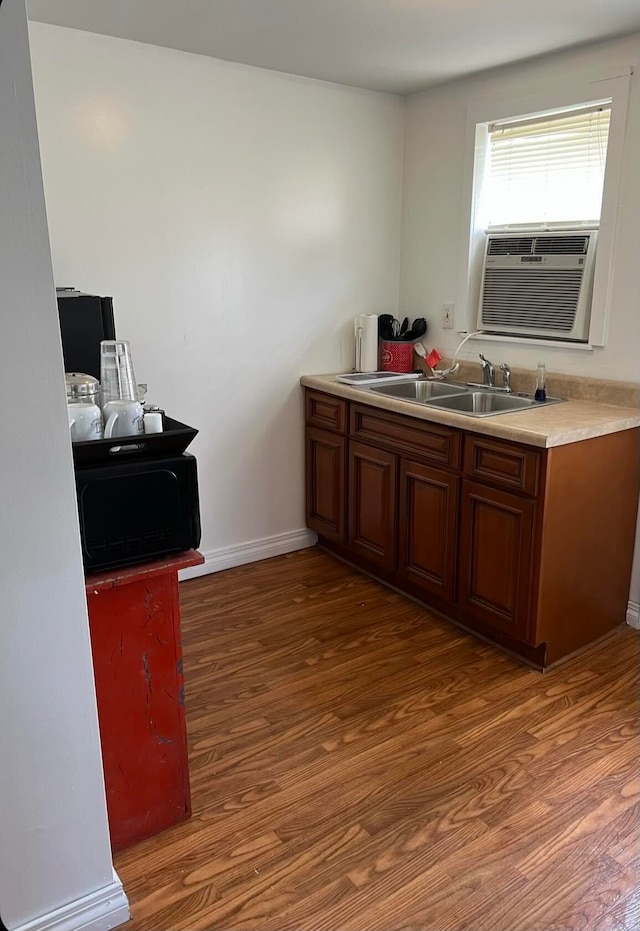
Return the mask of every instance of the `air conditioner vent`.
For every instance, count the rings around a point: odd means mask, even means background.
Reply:
[[[565,254],[574,254],[583,255],[587,252],[590,236],[573,235],[571,236],[554,236],[536,237],[534,247],[534,254],[538,255],[543,254],[552,254],[556,255]]]
[[[541,328],[554,330],[565,334],[570,333],[574,326],[583,273],[582,269],[574,270],[558,269],[549,274],[542,276],[528,269],[486,269],[484,283],[483,325],[497,332],[505,326],[522,328],[531,332]]]
[[[528,255],[533,253],[534,237],[501,237],[489,237],[487,251],[488,255]]]

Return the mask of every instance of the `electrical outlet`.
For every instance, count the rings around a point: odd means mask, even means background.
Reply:
[[[454,325],[454,303],[447,303],[442,305],[442,325],[444,329],[452,329]]]

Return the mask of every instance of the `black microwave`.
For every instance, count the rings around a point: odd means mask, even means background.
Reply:
[[[201,533],[196,459],[187,452],[177,456],[135,459],[114,463],[76,467],[75,474],[83,559],[86,570],[93,571],[122,567],[199,547]]]

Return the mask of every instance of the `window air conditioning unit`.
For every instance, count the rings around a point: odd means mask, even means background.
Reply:
[[[512,335],[587,343],[588,338],[595,252],[597,233],[596,229],[567,232],[521,233],[488,233],[487,236],[477,328],[495,335]]]

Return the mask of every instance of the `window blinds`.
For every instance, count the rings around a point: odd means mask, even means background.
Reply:
[[[483,192],[485,208],[489,228],[519,225],[599,225],[610,117],[610,103],[596,106],[528,120],[507,122],[489,125],[489,164]]]

